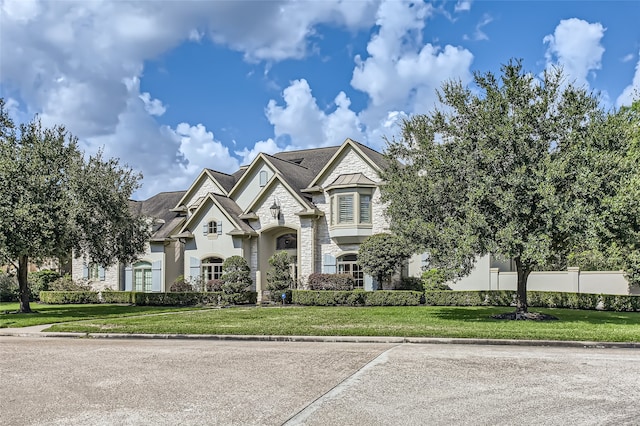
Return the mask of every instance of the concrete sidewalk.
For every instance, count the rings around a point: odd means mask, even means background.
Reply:
[[[221,335],[199,334],[153,334],[95,333],[53,332],[43,331],[55,324],[40,325],[20,328],[0,328],[0,336],[30,337],[35,338],[39,337],[113,339],[164,339],[239,341],[297,342],[356,343],[395,344],[411,343],[416,344],[457,344],[468,345],[517,346],[566,347],[585,348],[613,348],[640,349],[640,342],[604,342],[582,341],[533,340],[501,339],[456,338],[422,337],[376,336],[304,336],[282,335]]]

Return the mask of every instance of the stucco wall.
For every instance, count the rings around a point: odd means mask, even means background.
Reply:
[[[260,166],[252,170],[249,175],[243,176],[244,183],[238,190],[237,195],[234,195],[234,200],[243,211],[255,200],[262,188],[260,185],[260,172],[264,170],[267,174],[267,184],[273,178],[274,174],[273,170],[263,161],[261,161]]]

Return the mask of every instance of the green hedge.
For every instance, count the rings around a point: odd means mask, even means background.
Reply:
[[[257,293],[250,291],[233,294],[226,294],[222,292],[183,292],[161,293],[152,293],[121,291],[102,291],[102,303],[121,303],[152,306],[191,306],[207,304],[222,305],[256,304]],[[86,291],[42,291],[39,298],[43,303],[54,304],[87,303],[100,303],[98,292]]]
[[[101,298],[103,303],[114,304],[131,304],[133,300],[133,292],[115,291],[101,291]]]
[[[395,290],[366,292],[361,290],[349,291],[315,290],[292,290],[292,303],[302,305],[327,306],[338,306],[342,305],[353,306],[415,306],[420,304],[422,296],[422,292],[410,291],[399,291]]]
[[[40,300],[42,303],[53,304],[88,304],[99,303],[98,292],[92,291],[40,291]]]

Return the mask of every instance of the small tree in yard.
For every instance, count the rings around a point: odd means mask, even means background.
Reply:
[[[547,71],[539,82],[532,74],[523,73],[521,61],[512,61],[502,67],[502,76],[498,79],[491,73],[474,73],[474,80],[477,90],[472,91],[458,82],[446,82],[438,94],[444,109],[413,117],[404,122],[401,140],[390,141],[386,155],[394,160],[383,174],[382,198],[386,203],[393,230],[429,254],[431,266],[460,277],[470,272],[478,256],[490,253],[513,259],[517,270],[517,305],[514,318],[527,318],[527,280],[532,271],[548,265],[563,265],[574,248],[588,242],[616,241],[621,234],[638,235],[638,190],[621,195],[620,188],[631,188],[637,180],[638,161],[629,157],[630,140],[621,123],[609,119],[595,96],[564,82],[561,71]],[[637,115],[630,114],[631,127],[638,126]],[[613,220],[626,226],[617,232]]]
[[[269,263],[271,267],[267,272],[267,289],[274,292],[290,289],[293,285],[293,280],[291,276],[291,264],[292,260],[290,255],[284,251],[279,251],[269,258]]]
[[[27,270],[29,261],[53,257],[61,258],[74,249],[76,253],[85,254],[88,261],[107,266],[117,262],[130,263],[142,252],[149,235],[149,228],[145,219],[133,214],[129,208],[129,197],[139,186],[140,175],[127,168],[120,166],[117,160],[105,160],[100,153],[86,159],[78,148],[76,139],[59,126],[49,129],[43,128],[37,118],[17,129],[4,108],[4,100],[0,99],[0,201],[0,256],[4,261],[12,263],[16,269],[19,286],[20,312],[30,312]]]
[[[221,279],[223,282],[222,288],[224,292],[229,294],[238,293],[247,290],[248,287],[252,285],[251,272],[248,263],[244,257],[240,256],[232,256],[224,260],[222,267],[223,273]]]
[[[382,289],[383,282],[389,281],[392,275],[398,271],[404,261],[409,258],[412,253],[406,241],[396,235],[386,234],[378,234],[368,237],[360,246],[358,256],[358,263],[366,274],[376,277],[380,289]]]

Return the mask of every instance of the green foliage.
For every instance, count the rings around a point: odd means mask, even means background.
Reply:
[[[74,292],[78,291],[80,292],[87,291],[91,291],[91,286],[87,283],[77,282],[72,279],[70,275],[67,274],[49,283],[49,291],[59,291]]]
[[[388,234],[376,234],[369,237],[360,245],[358,255],[358,263],[366,274],[376,277],[380,286],[384,281],[388,281],[391,276],[398,271],[403,262],[411,256],[412,252],[409,243],[396,235]]]
[[[419,278],[415,277],[402,277],[400,281],[396,284],[396,290],[402,290],[415,291],[424,292],[424,287],[423,280]]]
[[[269,263],[270,267],[267,273],[267,289],[271,291],[279,291],[289,289],[293,287],[294,282],[291,276],[291,266],[292,260],[289,254],[284,251],[279,251],[269,258]]]
[[[13,302],[18,301],[18,295],[19,289],[17,280],[15,276],[1,272],[0,273],[0,302]]]
[[[42,291],[40,294],[40,299],[41,303],[52,304],[86,304],[99,303],[98,292],[92,291]]]
[[[224,283],[222,280],[218,279],[210,279],[212,280],[208,280],[205,284],[205,291],[210,292],[218,292],[223,291],[223,287]]]
[[[78,147],[77,139],[68,133],[62,125],[44,129],[38,117],[29,123],[16,127],[5,110],[4,99],[0,98],[0,198],[0,257],[17,263],[21,311],[30,313],[27,269],[29,259],[62,258],[73,249],[79,254],[85,255],[88,261],[107,266],[117,262],[130,263],[144,248],[150,232],[146,219],[135,214],[129,207],[129,198],[139,186],[140,175],[113,159],[103,159],[101,152],[86,159]]]
[[[447,277],[446,272],[440,269],[432,268],[427,270],[423,271],[421,278],[424,286],[424,290],[428,291],[441,290],[451,290],[451,288],[445,284]]]
[[[253,283],[251,276],[251,271],[248,263],[244,257],[235,255],[225,259],[222,265],[222,269],[223,273],[221,279],[223,282],[222,288],[224,292],[228,294],[239,293],[247,290]]]
[[[385,291],[365,292],[366,296],[364,302],[365,306],[415,306],[420,305],[423,293],[419,291],[390,290],[392,291]]]
[[[351,274],[332,274],[314,273],[309,275],[308,280],[308,286],[310,290],[330,290],[345,291],[352,290],[355,282]]]
[[[129,304],[133,303],[133,292],[125,291],[110,291],[106,290],[101,292],[101,298],[103,303],[110,304]]]
[[[58,272],[50,270],[42,270],[29,273],[28,278],[29,288],[32,295],[31,300],[39,301],[39,291],[46,291],[50,290],[50,285],[55,281],[61,278],[61,276]]]
[[[183,275],[179,275],[174,281],[171,285],[169,289],[170,292],[193,292],[193,286],[185,279]]]
[[[381,174],[386,183],[381,189],[393,230],[429,254],[431,265],[457,278],[469,274],[477,257],[489,253],[514,260],[518,273],[517,310],[527,311],[526,283],[530,272],[546,264],[566,265],[569,254],[586,242],[591,246],[618,240],[631,241],[622,234],[631,230],[638,242],[639,191],[631,171],[640,169],[637,162],[632,167],[626,163],[629,141],[624,121],[603,112],[595,95],[566,83],[560,70],[547,71],[538,82],[533,75],[524,72],[520,61],[511,61],[502,67],[502,75],[474,73],[474,91],[455,81],[446,82],[438,94],[443,107],[425,115],[417,115],[404,122],[401,140],[390,141],[387,153],[391,166]]]
[[[422,293],[413,291],[397,291],[399,290],[369,292],[360,290],[348,291],[314,290],[294,290],[292,293],[292,302],[295,304],[313,306],[414,306],[419,305],[421,301]]]

